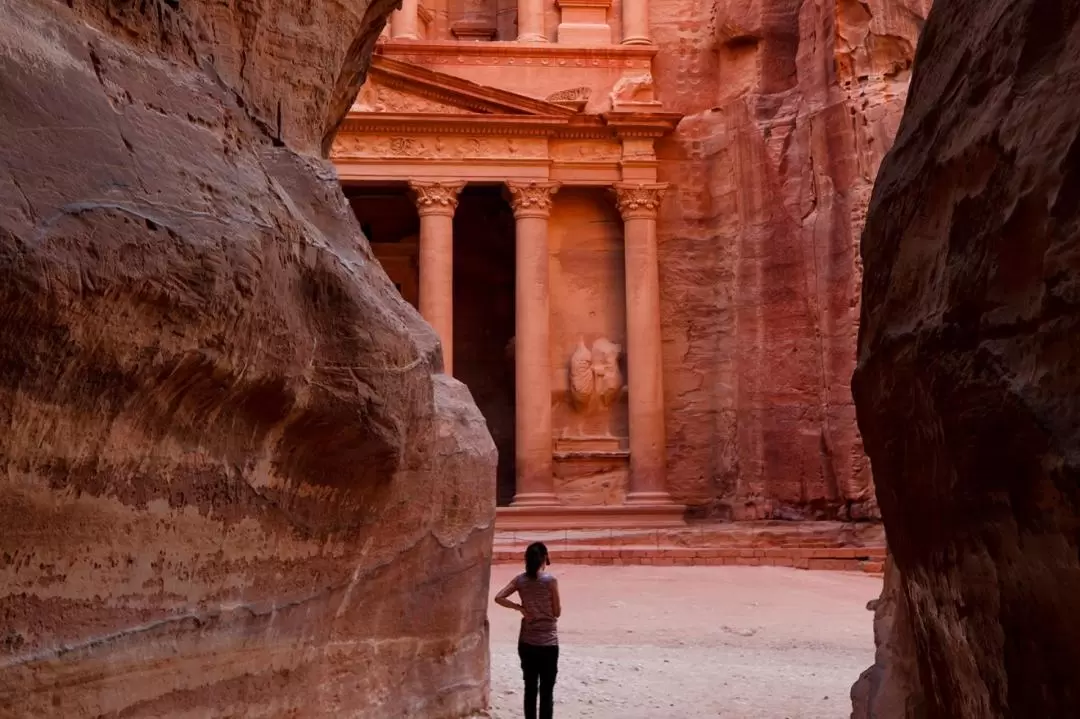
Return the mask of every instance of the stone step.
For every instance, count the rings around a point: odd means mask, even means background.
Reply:
[[[831,522],[763,522],[740,524],[705,523],[677,528],[521,531],[496,530],[493,561],[500,563],[521,562],[524,550],[532,541],[544,541],[551,553],[553,563],[609,565],[688,565],[784,566],[796,568],[881,573],[886,551],[884,532],[880,525]]]
[[[824,548],[700,549],[643,547],[627,548],[578,547],[551,552],[552,564],[696,566],[778,566],[814,570],[856,571],[882,573],[886,548]],[[493,554],[493,563],[521,563],[523,549],[496,548]]]

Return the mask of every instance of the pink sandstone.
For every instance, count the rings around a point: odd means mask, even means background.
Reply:
[[[848,382],[854,367],[860,276],[856,247],[875,173],[900,120],[916,39],[930,0],[838,0],[826,3],[794,0],[720,0],[704,6],[684,0],[652,0],[653,35],[661,49],[654,71],[658,98],[685,117],[673,137],[658,144],[660,179],[674,184],[659,220],[669,487],[675,498],[716,517],[810,519],[877,516],[873,484],[856,425]]]
[[[28,716],[463,717],[487,705],[488,652],[485,615],[494,507],[495,447],[467,389],[445,375],[434,333],[392,288],[369,250],[323,154],[362,80],[370,51],[393,2],[216,1],[0,0],[0,716]]]

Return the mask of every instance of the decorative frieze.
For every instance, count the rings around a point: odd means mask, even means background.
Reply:
[[[585,48],[547,44],[539,45],[500,43],[412,43],[387,43],[382,49],[383,54],[396,60],[427,66],[435,66],[449,64],[462,65],[568,67],[592,67],[638,69],[649,70],[657,50],[656,46],[613,45]]]
[[[550,144],[550,152],[552,159],[558,162],[618,162],[622,154],[619,141],[586,140],[552,140]]]
[[[388,136],[343,134],[335,142],[332,154],[333,159],[366,159],[389,158],[432,159],[462,160],[469,159],[500,159],[504,160],[543,159],[547,157],[547,141],[543,138],[437,136]]]

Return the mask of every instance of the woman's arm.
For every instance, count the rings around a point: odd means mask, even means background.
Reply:
[[[508,583],[496,596],[494,600],[496,604],[511,609],[518,611],[523,611],[522,605],[509,600],[509,596],[517,591],[516,578]]]
[[[553,616],[558,619],[561,615],[561,602],[557,580],[552,578],[551,582],[552,602],[552,606]]]

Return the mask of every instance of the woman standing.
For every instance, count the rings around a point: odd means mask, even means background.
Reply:
[[[537,696],[539,683],[539,719],[553,719],[553,689],[557,673],[559,651],[557,633],[557,620],[562,613],[557,581],[554,576],[543,571],[550,564],[547,549],[543,543],[536,542],[528,546],[525,553],[525,572],[514,578],[496,595],[495,603],[522,613],[518,650],[525,684],[524,709],[526,719],[537,719]],[[522,603],[512,602],[509,597],[517,591]]]

